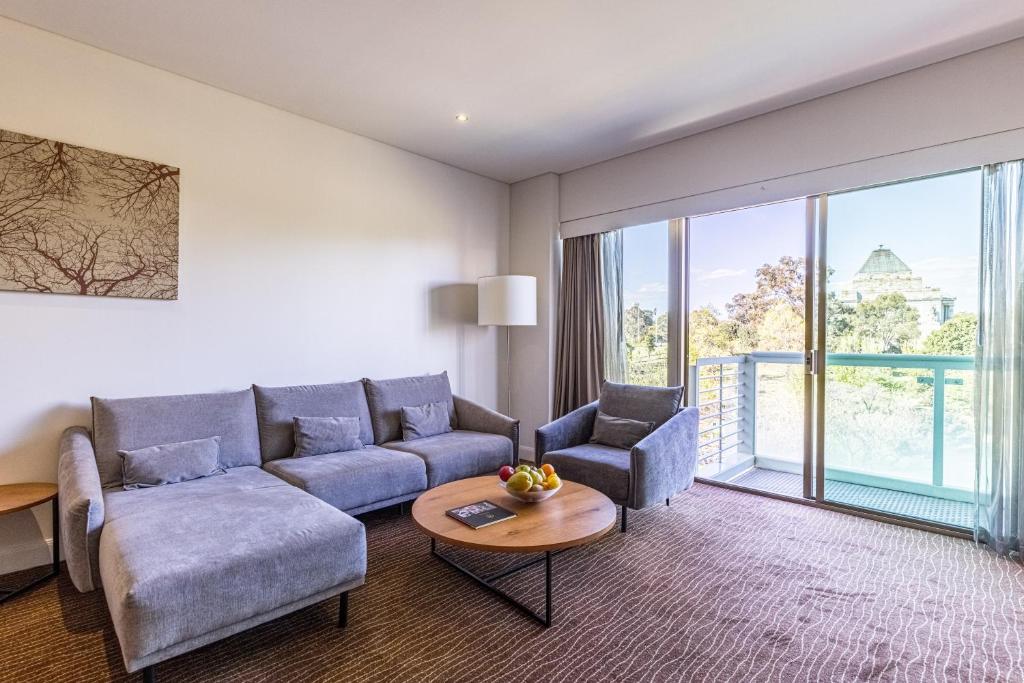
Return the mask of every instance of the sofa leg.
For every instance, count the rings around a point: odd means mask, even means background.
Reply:
[[[666,498],[665,502],[666,504],[666,506],[670,506],[670,498]]]
[[[348,619],[348,592],[344,592],[340,596],[338,619],[338,627],[343,628],[347,627]]]
[[[620,529],[622,533],[625,533],[627,529],[627,509],[626,505],[621,505],[621,524]]]
[[[156,680],[155,669],[154,665],[149,665],[151,666],[144,667],[142,671],[143,683],[155,683]]]

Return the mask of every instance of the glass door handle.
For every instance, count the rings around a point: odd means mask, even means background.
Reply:
[[[818,350],[814,349],[805,352],[804,362],[805,364],[805,374],[812,375],[817,375],[820,369],[819,362],[819,357]]]

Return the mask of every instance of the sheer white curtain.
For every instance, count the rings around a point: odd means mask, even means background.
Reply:
[[[622,383],[626,381],[626,351],[623,320],[624,312],[623,269],[624,258],[622,229],[601,234],[601,258],[604,328],[604,360],[605,378],[613,382]]]
[[[1020,553],[1024,520],[1024,203],[1024,160],[985,166],[983,174],[983,199],[979,321],[976,388],[977,454],[976,494],[977,502],[976,538],[1001,553]]]

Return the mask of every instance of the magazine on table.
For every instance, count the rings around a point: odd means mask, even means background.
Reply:
[[[451,509],[446,511],[447,515],[475,529],[484,527],[516,517],[516,513],[485,500]]]

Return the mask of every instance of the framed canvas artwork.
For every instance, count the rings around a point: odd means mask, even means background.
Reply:
[[[155,299],[177,299],[178,285],[179,168],[8,131],[0,130],[0,290],[27,292]]]

